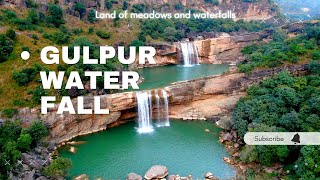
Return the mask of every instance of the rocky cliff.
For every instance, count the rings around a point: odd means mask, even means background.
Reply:
[[[269,33],[265,31],[261,32],[249,33],[241,34],[237,34],[231,35],[227,33],[215,34],[206,34],[206,37],[202,36],[199,36],[194,39],[185,39],[185,41],[189,41],[193,40],[194,43],[197,48],[199,55],[199,63],[204,64],[211,64],[232,63],[236,63],[244,60],[241,51],[242,48],[248,45],[259,42],[264,38],[268,37]],[[182,53],[180,44],[178,42],[173,44],[167,43],[153,43],[148,45],[152,46],[156,48],[157,54],[155,57],[156,64],[154,65],[147,64],[143,65],[139,65],[140,68],[144,67],[161,66],[173,64],[183,64]]]
[[[307,65],[296,65],[294,66],[289,66],[267,70],[254,71],[250,76],[242,73],[235,73],[208,77],[175,83],[165,88],[169,95],[170,111],[170,117],[188,119],[199,119],[210,118],[214,116],[221,116],[229,112],[233,107],[237,101],[243,94],[244,90],[249,86],[262,80],[267,77],[278,73],[281,71],[286,70],[294,74],[299,75],[307,72]],[[49,111],[48,115],[40,115],[40,108],[30,109],[26,108],[21,110],[19,113],[20,118],[26,123],[36,119],[42,120],[50,129],[50,139],[57,144],[67,141],[77,136],[88,134],[95,132],[104,130],[116,124],[136,117],[136,101],[134,92],[126,92],[101,96],[101,100],[102,108],[110,108],[110,115],[71,115],[67,113],[60,115],[56,115],[57,106]],[[93,106],[93,97],[85,97],[85,103],[84,107],[88,108]],[[78,103],[74,99],[73,103],[76,109]]]
[[[221,37],[194,41],[198,49],[200,59],[200,63],[204,63],[208,64],[211,63],[215,64],[226,63],[235,63],[243,60],[243,55],[242,57],[241,49],[244,47],[260,40],[266,35],[264,31],[259,33],[252,33],[237,35],[230,36],[230,35],[225,33],[220,36]]]

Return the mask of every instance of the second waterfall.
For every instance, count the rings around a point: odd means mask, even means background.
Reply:
[[[197,47],[194,42],[181,42],[180,45],[181,50],[182,54],[183,62],[184,66],[188,67],[199,64],[199,58],[198,51]]]
[[[169,126],[170,126],[169,115],[169,109],[168,96],[167,92],[163,89],[161,90],[156,90],[148,91],[136,92],[136,96],[138,112],[138,132],[141,133],[149,133],[153,131],[154,131],[153,123],[154,124],[155,123],[156,127]],[[155,121],[154,123],[153,121],[154,119]]]

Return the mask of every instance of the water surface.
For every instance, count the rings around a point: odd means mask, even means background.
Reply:
[[[69,174],[69,179],[77,175],[86,174],[92,179],[100,177],[107,179],[124,179],[128,173],[133,172],[143,175],[153,165],[159,164],[167,166],[169,170],[169,174],[178,174],[183,176],[192,175],[194,179],[198,178],[203,179],[204,172],[213,172],[217,177],[225,179],[235,175],[235,170],[223,161],[223,157],[228,157],[223,145],[218,142],[218,139],[220,130],[211,123],[203,121],[188,121],[172,120],[170,127],[155,128],[154,132],[150,134],[140,134],[135,131],[136,124],[132,122],[97,133],[76,138],[75,141],[86,141],[86,144],[76,145],[77,150],[77,154],[72,154],[62,149],[59,155],[72,159],[73,166]],[[209,128],[210,132],[204,130]]]
[[[199,64],[201,65],[196,65],[188,67],[185,67],[181,65],[162,66],[160,67],[146,68],[140,69],[138,72],[144,79],[143,83],[139,84],[140,90],[144,90],[164,87],[169,85],[174,82],[189,80],[212,75],[216,75],[221,74],[229,69],[227,64]]]

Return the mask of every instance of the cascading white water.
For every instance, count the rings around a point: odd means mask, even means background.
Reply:
[[[156,101],[157,115],[157,119],[158,127],[161,123],[161,110],[160,112],[161,105],[161,101],[160,97],[158,93],[155,93]]]
[[[180,43],[181,50],[183,58],[184,66],[191,66],[195,65],[199,63],[199,59],[198,52],[196,45],[192,42],[184,42]]]
[[[165,114],[164,119],[165,117],[164,124],[166,126],[170,126],[169,113],[169,107],[168,100],[168,96],[167,92],[163,89],[161,91],[163,96],[164,102],[164,112]]]
[[[158,127],[165,126],[170,126],[169,115],[169,114],[168,93],[164,90],[159,91],[157,89],[154,94],[156,102],[155,111],[157,112],[153,113],[152,112],[153,110],[152,95],[151,91],[143,92],[136,92],[136,96],[138,108],[138,132],[141,133],[149,133],[153,131],[154,131],[152,124],[152,119],[157,119],[157,125]],[[160,91],[162,95],[162,96],[159,95]],[[157,115],[154,118],[153,115]]]
[[[152,110],[152,108],[150,104],[150,100],[151,98],[150,93],[146,92],[136,92],[136,96],[138,107],[138,132],[141,133],[149,133],[153,131],[152,120],[150,114]]]

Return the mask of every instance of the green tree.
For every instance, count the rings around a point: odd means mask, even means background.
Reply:
[[[39,16],[36,10],[35,9],[31,9],[28,13],[27,20],[31,22],[33,24],[38,24],[39,22]]]
[[[22,151],[26,151],[30,150],[31,142],[32,144],[32,139],[30,135],[28,134],[21,134],[19,138],[17,140],[17,148]]]
[[[109,39],[111,36],[109,32],[105,32],[101,30],[97,30],[99,31],[96,31],[96,34],[100,37],[104,39]]]
[[[110,0],[106,0],[105,3],[105,7],[109,10],[111,10],[113,6],[112,2]]]
[[[10,38],[11,40],[15,40],[16,38],[16,32],[11,28],[6,31],[6,36]]]
[[[122,8],[123,10],[127,10],[129,6],[129,4],[126,0],[125,2],[124,0]]]
[[[313,62],[309,63],[309,69],[311,73],[320,75],[320,63],[316,61],[311,61]]]
[[[41,103],[41,98],[42,96],[46,96],[48,94],[46,90],[41,87],[43,86],[40,86],[36,87],[36,89],[32,91],[32,101],[33,103],[38,105],[39,104]]]
[[[27,133],[31,135],[33,142],[34,143],[40,142],[40,140],[41,140],[49,134],[48,130],[44,124],[40,121],[35,121],[33,122],[32,122],[30,126],[26,131]]]
[[[36,64],[31,68],[25,68],[20,71],[14,71],[12,75],[12,79],[14,79],[19,86],[22,86],[26,85],[33,80],[36,75],[43,69],[42,67]],[[28,48],[23,48],[24,51],[29,51]]]
[[[92,34],[94,31],[94,27],[89,27],[88,32],[90,34]]]
[[[46,176],[55,177],[62,176],[66,176],[68,171],[71,167],[71,162],[70,160],[66,158],[58,157],[58,158],[53,160],[49,166],[45,167],[44,172],[44,173]]]
[[[138,50],[140,46],[143,46],[145,44],[143,42],[137,39],[135,40],[133,40],[130,44],[130,46],[135,46],[137,49]]]
[[[53,4],[49,4],[48,8],[49,14],[47,17],[47,22],[54,25],[56,27],[60,27],[60,25],[65,23],[64,19],[63,18],[63,13],[62,9],[59,5]]]
[[[2,110],[3,116],[8,117],[6,118],[11,118],[15,115],[18,114],[18,110],[17,109],[10,108]]]
[[[68,44],[70,39],[70,35],[66,33],[60,32],[55,32],[50,39],[54,42],[59,45],[64,44]]]
[[[75,11],[77,11],[79,13],[80,17],[80,19],[82,19],[84,14],[86,13],[86,8],[84,4],[80,2],[78,2],[76,3],[74,9],[75,7]]]
[[[320,165],[319,167],[320,161],[320,147],[318,146],[305,146],[301,148],[300,152],[300,156],[296,163],[298,165],[296,169],[296,174],[302,179],[318,179],[316,178],[320,177]]]
[[[97,19],[96,20],[95,10],[93,9],[91,9],[88,14],[88,21],[91,23],[95,23]]]
[[[5,35],[4,34],[0,34],[0,63],[6,61],[9,56],[13,50],[13,41]]]

